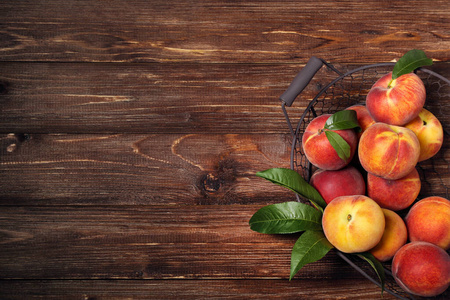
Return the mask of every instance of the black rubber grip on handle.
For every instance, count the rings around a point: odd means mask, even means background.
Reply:
[[[313,56],[309,60],[305,66],[300,71],[295,77],[285,92],[280,96],[280,100],[284,102],[289,107],[291,106],[296,98],[303,90],[306,87],[317,72],[323,65],[323,61],[318,58]]]

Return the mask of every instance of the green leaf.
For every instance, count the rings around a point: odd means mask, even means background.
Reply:
[[[357,254],[357,256],[368,262],[370,265],[375,271],[380,281],[382,292],[383,293],[385,285],[385,272],[383,267],[381,263],[371,254],[366,252],[367,253],[361,253]]]
[[[342,160],[347,161],[350,157],[351,153],[351,149],[349,144],[337,133],[332,131],[326,130],[325,133],[329,141],[332,146],[336,151],[338,155]]]
[[[293,201],[264,206],[253,215],[249,221],[250,228],[256,232],[270,234],[285,234],[298,232],[308,230],[322,230],[321,219],[322,213],[309,205]]]
[[[432,65],[433,61],[429,58],[426,55],[422,50],[413,49],[409,51],[402,57],[398,61],[395,65],[393,69],[392,75],[392,79],[395,79],[405,74],[412,72],[419,67]]]
[[[325,256],[333,247],[326,238],[322,231],[305,231],[299,238],[295,244],[292,251],[291,260],[290,280],[294,277],[297,272],[305,265],[319,260]]]
[[[324,128],[332,130],[342,130],[349,129],[358,128],[360,129],[359,123],[358,123],[356,111],[352,110],[343,110],[335,113],[330,116],[327,120],[325,124]]]
[[[305,181],[302,176],[295,171],[290,169],[284,168],[273,168],[263,171],[255,173],[258,176],[289,189],[294,192],[308,199],[317,207],[324,208],[327,204],[317,190]]]

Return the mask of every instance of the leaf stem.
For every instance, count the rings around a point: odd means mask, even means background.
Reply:
[[[392,82],[396,79],[391,79],[390,82],[389,82],[387,87],[390,88],[391,88],[391,86]]]
[[[310,199],[308,199],[309,201],[313,206],[314,207],[318,210],[323,214],[324,210],[323,208],[312,200]]]

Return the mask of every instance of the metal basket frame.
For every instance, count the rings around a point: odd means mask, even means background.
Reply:
[[[300,166],[303,170],[302,175],[308,183],[312,174],[312,165],[301,152],[306,165],[297,164],[296,155],[298,155],[297,144],[301,149],[301,125],[305,126],[307,115],[318,116],[315,107],[319,98],[323,96],[329,89],[342,80],[360,72],[381,68],[392,68],[396,63],[381,63],[362,66],[347,72],[343,73],[322,59],[312,57],[300,72],[299,72],[290,85],[280,98],[281,102],[281,108],[283,112],[292,137],[292,144],[290,162],[290,168],[298,172]],[[295,129],[294,128],[287,112],[286,107],[290,107],[298,96],[310,82],[314,76],[324,65],[330,70],[336,73],[337,77],[321,89],[317,94],[309,103],[299,120]],[[365,277],[375,284],[381,287],[381,283],[379,282],[375,273],[367,263],[357,259],[355,256],[336,251],[339,256]],[[400,299],[416,299],[416,297],[402,290],[396,283],[392,276],[389,266],[384,264],[386,276],[385,291],[394,296]],[[437,79],[450,87],[450,80],[433,71],[423,68],[418,68],[414,72],[420,72]],[[450,134],[448,129],[444,128],[444,134],[448,137]],[[358,96],[364,98],[361,104],[365,103],[365,95],[361,94]],[[296,193],[297,201],[302,202],[302,199]],[[449,198],[449,187],[447,187],[447,192],[446,197]],[[448,293],[444,293],[446,298]],[[364,81],[364,73],[362,77]]]

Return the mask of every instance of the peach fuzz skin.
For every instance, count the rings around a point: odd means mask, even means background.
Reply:
[[[402,289],[412,294],[425,297],[432,297],[443,293],[450,286],[450,257],[448,253],[441,248],[427,242],[411,242],[400,248],[395,255],[392,262],[392,273],[395,280]]]
[[[369,251],[372,255],[380,261],[385,262],[391,260],[394,256],[397,251],[407,242],[407,229],[405,224],[402,218],[398,214],[393,211],[386,209],[382,209],[385,216],[385,230],[381,239],[381,240],[374,248]]]
[[[421,190],[421,182],[418,171],[414,168],[408,175],[396,180],[391,180],[382,178],[369,173],[367,176],[367,195],[379,204],[381,208],[386,208],[395,211],[406,209],[415,201]]]
[[[324,114],[312,120],[307,127],[302,137],[302,147],[306,156],[310,163],[320,169],[329,170],[337,170],[343,168],[351,161],[356,151],[358,142],[356,134],[354,130],[332,130],[339,134],[350,146],[351,151],[349,159],[345,161],[340,158],[335,150],[331,145],[327,138],[324,130],[323,129],[327,120],[332,114]]]
[[[418,161],[420,150],[420,145],[417,137],[412,131],[404,127],[390,125],[383,123],[375,123],[366,130],[360,138],[358,152],[360,162],[362,166],[367,172],[386,179],[395,180],[399,179],[409,174],[415,167]]]
[[[408,233],[410,241],[424,241],[429,242],[438,246],[445,250],[450,250],[450,201],[442,197],[432,196],[422,199],[413,205],[405,218],[406,224],[408,229]]]
[[[383,76],[373,85],[366,98],[366,106],[372,117],[376,122],[381,122],[393,125],[402,126],[406,124],[416,117],[424,106],[426,97],[426,92],[425,87],[421,79],[414,73],[405,74],[397,78],[391,82],[392,76],[392,72]],[[390,82],[390,87],[388,86]]]
[[[366,191],[366,185],[363,177],[359,171],[353,166],[348,166],[339,170],[323,170],[319,169],[314,172],[310,179],[310,183],[320,194],[327,204],[331,202],[335,197],[350,195],[364,195]]]
[[[364,252],[374,248],[380,241],[384,232],[385,226],[385,218],[382,210],[377,203],[368,197],[361,195],[355,195],[351,196],[341,196],[336,198],[325,207],[322,219],[322,225],[324,233],[329,242],[341,252],[349,253]]]
[[[444,138],[442,125],[438,119],[429,111],[425,109],[422,109],[418,116],[404,126],[411,130],[415,133],[418,138],[420,145],[420,149],[419,162],[430,158],[434,156],[440,149],[443,143]]]
[[[357,116],[357,120],[361,128],[361,132],[357,132],[358,139],[366,129],[375,123],[374,119],[371,116],[369,112],[366,107],[367,106],[361,105],[354,105],[349,107],[345,110],[353,110],[356,112]]]

